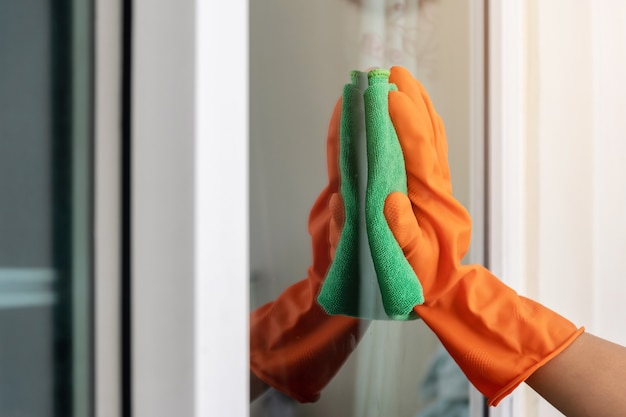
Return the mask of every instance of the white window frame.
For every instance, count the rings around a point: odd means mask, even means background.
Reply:
[[[511,287],[519,290],[523,282],[524,267],[522,263],[524,259],[524,188],[523,184],[524,166],[524,91],[525,46],[524,35],[525,3],[520,0],[501,1],[497,0],[488,0],[488,7],[488,125],[488,156],[487,160],[488,180],[488,216],[487,221],[489,225],[488,244],[489,269]],[[504,399],[497,407],[489,409],[489,416],[494,417],[520,417],[524,415],[523,405],[523,396],[517,390]]]
[[[95,135],[94,154],[95,173],[94,216],[95,237],[94,248],[94,351],[94,370],[95,382],[94,399],[95,403],[94,410],[96,417],[120,417],[120,246],[120,147],[121,19],[120,1],[98,0],[94,3],[95,27],[95,82],[94,86],[95,106],[94,131]]]
[[[133,417],[200,416],[224,415],[242,417],[249,414],[248,377],[248,195],[247,6],[247,1],[235,0],[224,2],[181,0],[176,2],[135,0],[133,4],[132,145],[132,405]]]
[[[486,167],[487,126],[485,125],[486,101],[486,96],[485,92],[487,88],[485,75],[487,54],[486,47],[486,30],[487,18],[486,14],[487,0],[471,0],[470,5],[470,96],[470,131],[469,135],[470,145],[470,184],[469,205],[468,209],[472,217],[473,225],[472,241],[467,260],[471,263],[484,263],[486,258],[486,221],[486,207],[489,191],[485,185]],[[470,384],[469,408],[471,417],[479,417],[484,415],[485,403],[483,395]]]

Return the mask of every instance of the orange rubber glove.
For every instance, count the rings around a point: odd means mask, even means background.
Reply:
[[[340,99],[332,113],[327,140],[327,153],[329,182],[312,207],[309,218],[309,230],[312,240],[313,260],[308,272],[308,277],[287,288],[277,299],[253,311],[250,318],[250,366],[255,375],[265,383],[301,402],[312,402],[318,399],[321,391],[330,381],[356,346],[361,336],[361,323],[367,323],[351,317],[327,315],[317,303],[316,299],[336,248],[342,226],[343,206],[339,192],[339,133],[342,107]]]
[[[480,265],[460,265],[470,243],[471,221],[467,212],[453,196],[447,159],[447,147],[444,126],[422,85],[405,68],[395,67],[391,69],[390,82],[395,83],[399,91],[389,92],[389,113],[403,150],[407,172],[408,196],[401,193],[390,194],[385,201],[384,211],[390,228],[423,287],[425,303],[413,308],[435,333],[475,387],[487,397],[490,405],[495,405],[536,370],[567,347],[584,331],[556,313],[533,301],[519,295]]]

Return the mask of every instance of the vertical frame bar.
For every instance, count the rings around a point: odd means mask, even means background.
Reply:
[[[95,417],[121,417],[120,388],[121,351],[120,326],[120,284],[121,200],[121,155],[120,151],[121,95],[121,1],[96,0],[95,5],[95,147],[95,236],[94,249],[95,353]]]
[[[130,361],[132,403],[129,412],[135,417],[193,416],[196,388],[194,384],[195,366],[194,347],[196,320],[194,313],[194,244],[195,224],[194,213],[195,189],[194,166],[195,122],[195,1],[132,0],[132,48],[130,128],[131,143],[130,200],[130,252],[132,256],[130,267],[131,288],[130,311],[132,339]]]
[[[470,97],[470,173],[470,186],[469,205],[468,209],[472,217],[473,226],[471,247],[468,256],[468,262],[483,264],[487,263],[487,227],[488,221],[486,208],[489,196],[486,184],[486,170],[487,132],[486,128],[487,118],[487,58],[488,43],[487,16],[487,0],[473,0],[470,5]],[[470,385],[469,415],[473,417],[481,417],[487,414],[485,398],[480,392]]]
[[[119,139],[120,145],[120,177],[118,183],[120,187],[120,282],[120,315],[119,319],[120,331],[120,408],[121,416],[126,417],[132,416],[133,397],[132,382],[132,341],[133,337],[132,330],[132,245],[132,129],[132,110],[133,28],[133,0],[121,0],[120,23],[121,40],[119,44],[121,49],[120,100],[120,122],[121,130]]]
[[[184,415],[203,416],[213,415],[248,416],[248,350],[247,130],[247,2],[239,0],[220,4],[219,10],[213,2],[135,0],[133,4],[132,35],[132,209],[132,417]]]
[[[523,182],[524,168],[524,59],[525,50],[524,31],[525,11],[524,2],[518,0],[503,2],[496,0],[488,0],[487,42],[488,54],[488,125],[487,164],[488,224],[487,245],[488,267],[508,285],[518,290],[523,281],[524,267],[524,238],[523,234],[524,220],[524,186]],[[498,407],[488,410],[491,417],[514,417],[521,416],[523,412],[522,396],[517,393],[513,393],[502,401]]]
[[[60,274],[56,284],[59,298],[55,306],[55,392],[54,415],[88,416],[93,414],[93,296],[93,204],[92,200],[93,172],[93,76],[94,70],[93,59],[94,37],[92,0],[55,0],[50,6],[52,66],[53,152],[54,212],[53,217],[55,266]]]
[[[243,0],[235,0],[220,4],[219,11],[214,3],[196,0],[195,47],[196,64],[195,185],[195,368],[195,416],[220,415],[249,416],[248,376],[249,363],[248,342],[248,279],[249,275],[248,232],[248,2]]]
[[[94,333],[93,328],[95,310],[94,305],[94,238],[93,194],[94,178],[94,111],[95,55],[94,0],[72,0],[72,47],[73,51],[72,126],[72,206],[74,212],[72,218],[72,273],[73,341],[73,417],[87,417],[93,415],[94,405]],[[80,336],[88,334],[89,338]],[[90,230],[87,235],[84,230]]]

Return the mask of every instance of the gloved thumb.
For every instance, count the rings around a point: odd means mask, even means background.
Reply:
[[[420,248],[422,240],[424,237],[423,232],[419,226],[418,221],[413,210],[411,202],[406,194],[399,192],[393,192],[387,196],[384,206],[384,214],[389,227],[397,242],[402,249],[406,258],[411,258],[414,253]]]

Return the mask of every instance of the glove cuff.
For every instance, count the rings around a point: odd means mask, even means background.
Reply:
[[[542,305],[519,295],[482,266],[465,266],[456,271],[462,275],[456,285],[435,301],[423,306],[416,306],[415,310],[426,323],[436,334],[471,382],[488,400],[488,405],[496,405],[534,372],[569,346],[585,329],[578,328],[568,320]]]

